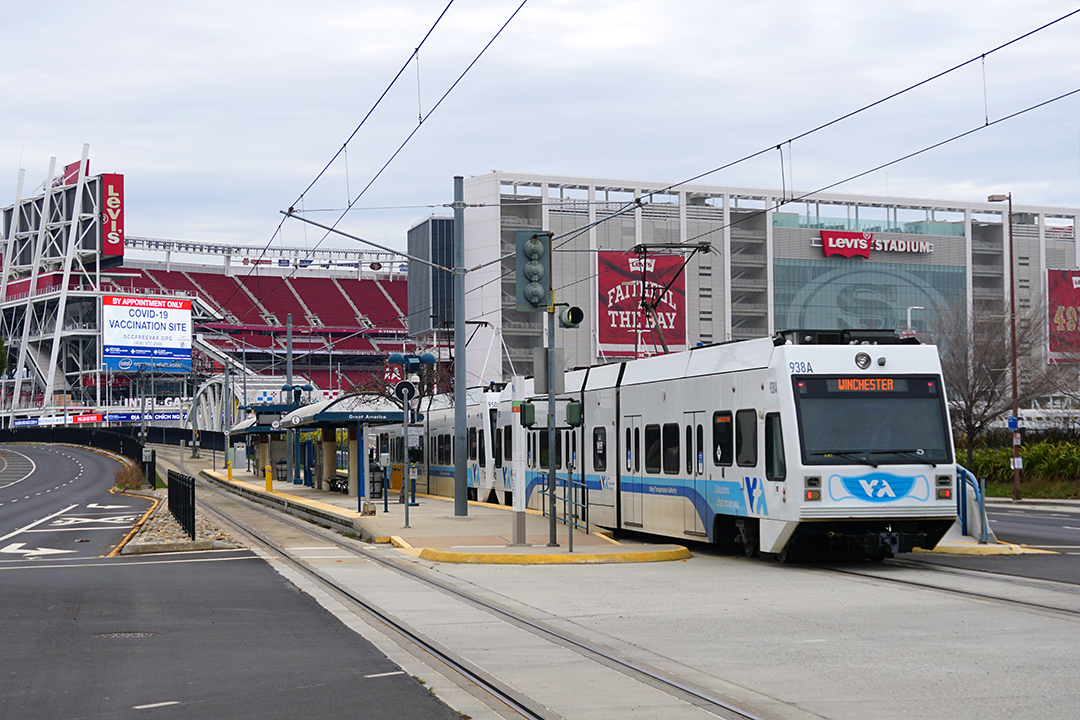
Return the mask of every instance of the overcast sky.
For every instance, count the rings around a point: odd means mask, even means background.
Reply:
[[[338,209],[312,216],[327,221],[356,199],[342,229],[402,249],[407,228],[452,200],[452,176],[504,171],[663,182],[681,181],[788,139],[990,50],[1080,8],[1075,0],[840,0],[735,2],[731,0],[529,0],[437,110],[434,105],[521,4],[521,0],[455,0],[400,78],[352,139],[343,155],[303,198],[304,209]],[[175,0],[167,3],[62,0],[34,3],[0,0],[0,206],[14,202],[19,167],[27,169],[25,196],[45,178],[52,155],[61,165],[78,160],[84,143],[90,144],[91,171],[124,173],[128,235],[264,245],[274,239],[283,211],[295,202],[354,131],[442,13],[447,0],[260,2]],[[792,144],[789,182],[803,192],[819,188],[1080,87],[1080,14],[1066,20],[914,91]],[[1080,207],[1080,95],[1073,96],[834,189],[838,192],[979,201],[992,192],[1012,192],[1017,204]],[[780,157],[772,153],[704,178],[706,185],[780,188]],[[274,243],[312,248],[322,232],[289,220]],[[416,135],[358,201],[357,196],[428,112]],[[322,246],[357,247],[353,242],[334,238]]]

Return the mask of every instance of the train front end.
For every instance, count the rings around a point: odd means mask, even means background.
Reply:
[[[780,553],[785,556],[843,559],[850,557],[884,558],[918,548],[933,549],[955,520],[955,461],[946,399],[937,350],[935,346],[912,344],[791,344],[778,347],[775,359],[779,395],[789,395],[791,402],[783,402],[785,427],[797,430],[786,434],[787,490],[793,497],[798,523]]]

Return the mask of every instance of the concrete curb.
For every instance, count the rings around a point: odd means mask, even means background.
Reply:
[[[690,559],[692,555],[687,548],[679,546],[656,550],[595,553],[496,553],[476,551],[453,551],[425,548],[420,551],[419,557],[426,560],[445,563],[518,565],[595,564],[661,562]]]

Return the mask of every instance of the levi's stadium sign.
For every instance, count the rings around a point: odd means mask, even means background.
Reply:
[[[869,258],[871,250],[878,252],[892,252],[925,254],[933,251],[933,242],[923,240],[874,238],[874,233],[821,230],[820,234],[824,256],[839,255],[846,258],[857,257]]]

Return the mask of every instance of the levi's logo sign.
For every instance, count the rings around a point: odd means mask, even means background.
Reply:
[[[927,240],[907,239],[891,239],[875,238],[873,233],[865,232],[829,231],[821,230],[821,238],[824,256],[839,255],[846,258],[857,257],[869,258],[871,250],[875,252],[891,252],[924,254],[933,252],[933,243]]]

